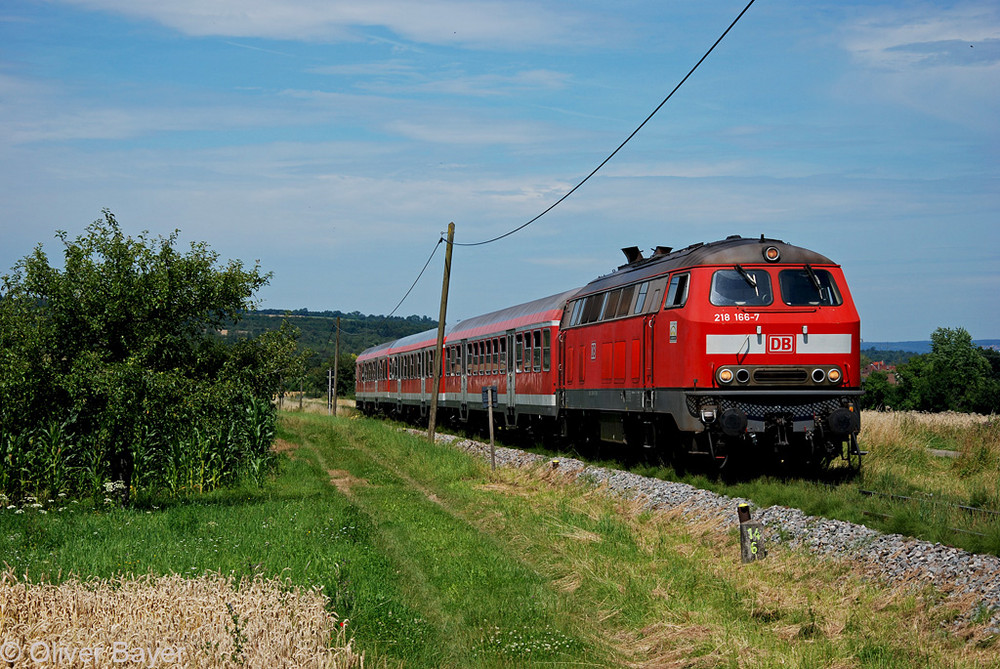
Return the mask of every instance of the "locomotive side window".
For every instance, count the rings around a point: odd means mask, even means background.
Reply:
[[[605,292],[587,297],[580,323],[585,324],[595,322],[600,318],[607,295]]]
[[[649,286],[649,282],[643,282],[639,287],[635,307],[633,310],[633,314],[641,314],[645,305],[645,300]]]
[[[583,311],[585,300],[581,299],[582,300],[576,300],[573,304],[569,325],[572,326],[579,324]]]
[[[636,286],[634,284],[625,287],[621,289],[621,295],[615,317],[620,317],[629,315]]]
[[[711,284],[710,303],[716,306],[766,306],[772,303],[773,297],[770,274],[764,270],[748,270],[738,266],[736,269],[719,270],[714,273]]]
[[[622,294],[622,289],[618,288],[610,292],[605,300],[601,320],[607,320],[615,317],[620,299]]]
[[[839,292],[835,281],[829,272],[821,269],[816,270],[808,268],[784,270],[779,273],[779,282],[782,298],[785,304],[791,306],[838,306],[842,304],[843,300]]]
[[[689,274],[685,273],[672,276],[669,287],[664,307],[666,309],[683,307],[686,302],[688,292]]]

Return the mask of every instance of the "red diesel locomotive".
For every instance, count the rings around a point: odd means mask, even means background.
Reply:
[[[624,249],[628,263],[580,288],[461,321],[446,330],[438,410],[463,422],[483,416],[481,390],[489,385],[498,387],[497,415],[502,424],[542,429],[577,441],[606,440],[668,450],[674,455],[705,454],[722,466],[731,454],[751,451],[824,466],[837,456],[857,461],[860,420],[856,400],[860,392],[860,320],[840,267],[823,255],[773,239],[732,236],[722,241],[695,244],[678,251],[659,246],[648,259],[635,247]],[[357,405],[364,413],[391,412],[411,419],[426,415],[432,393],[436,331],[428,331],[368,349],[357,358]]]

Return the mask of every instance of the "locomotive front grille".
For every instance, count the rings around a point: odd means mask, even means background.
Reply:
[[[700,416],[701,406],[715,406],[720,413],[731,408],[741,411],[751,418],[763,419],[769,416],[792,416],[798,418],[810,418],[814,416],[825,416],[844,404],[842,397],[831,397],[823,399],[786,397],[742,399],[724,396],[720,397],[687,395],[687,409],[692,416]]]
[[[777,384],[804,383],[809,379],[808,372],[803,368],[781,367],[771,368],[765,367],[753,370],[752,377],[754,382],[760,384]]]

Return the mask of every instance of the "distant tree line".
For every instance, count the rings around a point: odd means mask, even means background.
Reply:
[[[337,336],[337,318],[340,317],[340,357],[337,377],[338,397],[353,397],[355,385],[355,360],[358,354],[372,346],[436,328],[438,322],[424,316],[388,317],[381,315],[364,315],[359,312],[324,311],[320,312],[301,309],[290,311],[267,309],[240,314],[239,323],[224,325],[220,330],[226,340],[233,341],[256,337],[278,328],[284,323],[295,331],[302,363],[297,372],[283,378],[283,391],[303,391],[310,396],[326,396],[328,385],[328,370],[334,367]]]
[[[933,412],[947,411],[971,412],[987,414],[1000,413],[1000,352],[990,348],[982,348],[974,344],[969,333],[963,328],[938,328],[931,336],[932,349],[930,353],[913,355],[903,364],[897,366],[894,372],[896,384],[890,383],[889,372],[873,371],[863,383],[864,394],[862,400],[863,408],[928,411]]]

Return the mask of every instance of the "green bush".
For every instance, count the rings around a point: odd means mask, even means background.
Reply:
[[[247,477],[259,479],[269,471],[276,413],[270,401],[286,375],[298,375],[301,361],[295,354],[295,332],[289,327],[229,346],[216,337],[216,330],[253,306],[252,295],[271,278],[256,265],[249,270],[236,260],[220,266],[219,256],[203,243],[193,243],[185,254],[175,249],[178,233],[152,240],[146,232],[134,238],[126,235],[108,210],[74,241],[57,232],[64,246],[63,269],[52,266],[40,245],[3,277],[0,308],[0,489],[11,498],[60,493],[104,497],[113,490],[125,498],[137,491],[211,489]]]

